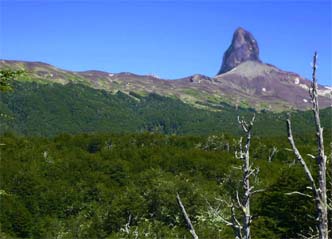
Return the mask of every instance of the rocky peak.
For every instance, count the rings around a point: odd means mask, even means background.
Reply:
[[[231,44],[224,54],[223,59],[222,65],[217,75],[224,73],[232,69],[243,62],[248,61],[256,61],[260,62],[259,55],[259,50],[257,42],[251,33],[240,27],[234,32],[233,37]]]

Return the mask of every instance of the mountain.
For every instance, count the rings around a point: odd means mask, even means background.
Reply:
[[[153,93],[178,99],[195,107],[212,110],[218,110],[223,107],[224,103],[239,107],[254,108],[258,110],[281,111],[298,109],[305,110],[310,108],[311,104],[308,92],[311,82],[295,73],[284,71],[270,64],[263,63],[259,57],[259,48],[257,42],[251,33],[242,28],[238,28],[235,32],[231,44],[224,55],[222,65],[218,75],[211,77],[198,74],[174,80],[165,80],[152,75],[137,75],[129,72],[113,73],[94,70],[79,72],[64,70],[42,62],[35,62],[4,60],[0,60],[0,68],[25,69],[28,73],[19,80],[26,81],[34,81],[42,84],[55,83],[66,84],[71,83],[79,83],[96,89],[100,89],[115,93],[119,91],[128,94],[132,93],[143,96]],[[319,86],[320,106],[323,108],[331,106],[332,87]]]
[[[231,70],[242,63],[246,61],[254,61],[261,62],[259,58],[259,49],[257,41],[251,33],[242,28],[238,28],[234,33],[231,45],[229,47],[226,51],[224,55],[222,65],[219,71],[218,75],[226,72]]]

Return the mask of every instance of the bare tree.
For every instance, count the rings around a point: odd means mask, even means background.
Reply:
[[[258,173],[258,169],[253,169],[253,165],[250,162],[250,157],[249,150],[250,152],[251,135],[252,129],[255,119],[255,114],[249,123],[242,119],[238,117],[238,121],[243,131],[246,135],[246,142],[243,149],[241,136],[239,143],[240,150],[235,152],[235,157],[242,160],[242,167],[241,169],[243,173],[242,181],[243,189],[243,195],[240,200],[238,190],[236,193],[236,203],[230,203],[229,202],[227,206],[230,208],[231,218],[229,221],[222,217],[222,220],[226,225],[231,226],[234,232],[235,239],[251,239],[250,226],[252,221],[252,217],[250,213],[250,199],[253,194],[263,190],[257,190],[253,191],[254,187],[250,185],[250,177]],[[188,227],[193,239],[199,239],[192,224],[190,219],[180,198],[179,194],[177,194],[177,201],[180,207],[186,221]],[[243,219],[242,224],[236,217],[235,208],[236,208],[235,204],[236,204],[243,214]]]
[[[189,230],[191,234],[193,239],[199,239],[199,238],[196,233],[191,221],[186,211],[184,206],[178,193],[177,192],[177,196],[176,196],[178,204],[181,210],[184,217]]]
[[[255,118],[255,114],[249,123],[242,119],[238,117],[238,121],[246,137],[246,141],[243,149],[242,137],[240,138],[239,143],[239,151],[235,151],[235,158],[242,160],[242,167],[238,168],[243,172],[242,181],[243,192],[241,198],[238,193],[240,192],[236,191],[236,200],[234,200],[230,203],[224,202],[230,210],[230,220],[226,220],[225,218],[221,217],[222,221],[227,225],[232,227],[234,233],[235,239],[251,239],[251,233],[250,228],[252,221],[252,216],[250,210],[250,200],[252,195],[259,192],[264,190],[254,190],[254,186],[251,186],[250,182],[250,178],[257,175],[259,171],[258,169],[254,169],[252,164],[250,162],[250,148],[252,133],[252,129],[254,124]],[[237,219],[235,209],[239,208],[243,215],[242,222]],[[276,149],[273,150],[276,151]]]
[[[317,152],[316,161],[318,166],[317,179],[314,179],[311,172],[302,156],[297,148],[293,137],[290,118],[287,119],[287,125],[288,139],[296,158],[303,168],[307,177],[310,182],[312,191],[314,198],[317,216],[319,236],[320,239],[328,239],[328,227],[327,196],[326,173],[326,164],[327,158],[324,152],[323,132],[323,128],[321,126],[319,113],[318,92],[317,93],[318,87],[316,77],[316,72],[317,52],[315,52],[313,60],[312,84],[309,93],[313,104],[312,108],[314,116],[316,133],[318,153]]]
[[[237,201],[238,205],[243,213],[243,219],[242,228],[243,236],[239,238],[250,239],[251,237],[250,226],[252,218],[250,211],[250,199],[254,191],[253,192],[254,187],[250,185],[250,178],[256,171],[250,163],[250,148],[252,129],[255,118],[255,114],[249,123],[239,117],[238,116],[238,121],[243,131],[246,135],[246,142],[243,151],[242,142],[242,137],[240,143],[240,151],[236,153],[236,157],[242,160],[242,168],[243,176],[242,180],[243,190],[243,195],[241,199],[240,198],[238,192],[236,193]],[[236,237],[240,236],[238,233]],[[233,211],[232,213],[232,219],[233,217]]]

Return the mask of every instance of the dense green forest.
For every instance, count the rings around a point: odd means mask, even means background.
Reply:
[[[55,84],[40,84],[33,82],[22,82],[16,81],[12,83],[13,91],[2,94],[0,104],[0,112],[6,117],[1,117],[1,132],[10,131],[25,135],[48,136],[54,136],[61,133],[113,132],[111,133],[152,132],[171,134],[209,135],[222,132],[237,135],[241,132],[238,127],[237,116],[252,116],[254,109],[236,108],[221,102],[217,112],[195,108],[179,100],[154,94],[140,96],[134,93],[130,96],[121,92],[114,94],[102,90],[98,90],[78,84],[69,84],[65,85]],[[286,136],[285,123],[286,113],[258,112],[256,119],[256,135],[267,136]],[[296,132],[302,134],[314,129],[312,111],[302,112],[292,112],[292,120],[298,124]],[[332,109],[329,108],[321,111],[322,123],[326,130],[331,130]]]
[[[237,148],[237,139],[227,134],[211,136],[176,136],[151,133],[118,135],[112,134],[82,134],[76,135],[62,134],[52,138],[24,137],[7,133],[1,137],[1,217],[2,238],[135,238],[172,238],[190,238],[176,200],[176,191],[180,194],[190,216],[201,238],[233,238],[232,230],[222,222],[221,217],[228,218],[230,213],[226,203],[234,198],[236,189],[241,190],[241,170],[234,169],[242,163],[234,157],[234,152]],[[288,144],[284,137],[265,138],[254,137],[252,141],[251,159],[255,167],[259,167],[260,172],[254,184],[258,188],[264,188],[265,191],[254,196],[252,202],[252,210],[254,217],[252,228],[253,238],[298,238],[300,233],[306,235],[315,224],[313,203],[311,199],[298,195],[286,195],[292,191],[310,193],[307,180],[300,165],[295,163],[293,154],[287,150]],[[315,152],[315,138],[298,138],[299,149],[306,154]],[[272,161],[267,160],[273,146],[277,147],[278,151]],[[130,216],[129,235],[124,228]],[[311,168],[315,167],[313,160],[309,164]]]
[[[237,120],[238,115],[248,118],[256,113],[257,117],[253,131],[254,135],[250,151],[252,164],[259,169],[259,174],[252,183],[264,192],[253,195],[251,208],[254,219],[251,226],[253,238],[297,238],[301,235],[309,235],[315,227],[315,211],[312,199],[296,194],[286,194],[295,191],[310,195],[309,185],[302,168],[296,161],[287,140],[285,123],[286,113],[256,112],[252,109],[236,108],[221,103],[218,112],[195,108],[178,100],[153,94],[140,96],[133,93],[129,95],[119,92],[114,94],[77,84],[42,84],[14,81],[11,85],[14,91],[2,93],[0,105],[1,116],[0,207],[1,238],[191,238],[176,200],[176,193],[179,193],[200,238],[234,238],[232,229],[222,221],[230,217],[229,203],[235,199],[236,190],[241,191],[242,172],[238,169],[242,162],[234,157],[241,133]],[[303,155],[317,153],[312,112],[299,112],[292,112],[292,119],[296,142]],[[326,154],[331,158],[331,108],[320,111],[325,133]],[[310,169],[317,167],[314,160],[307,160]],[[269,160],[273,148],[278,152]],[[240,221],[240,209],[236,209]]]

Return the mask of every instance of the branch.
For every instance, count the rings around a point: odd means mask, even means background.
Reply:
[[[277,147],[273,146],[273,148],[268,158],[268,162],[271,162],[273,158],[278,151]]]
[[[236,191],[236,197],[238,206],[240,207],[243,212],[245,212],[245,208],[243,204],[241,202],[239,196],[238,191]]]
[[[247,134],[248,130],[248,124],[242,119],[240,119],[239,115],[238,118],[238,122],[242,128],[244,132],[246,132]]]
[[[225,224],[225,225],[230,226],[233,230],[235,237],[235,239],[243,239],[242,232],[242,228],[243,228],[240,222],[236,219],[236,215],[235,210],[234,201],[230,202],[226,202],[228,201],[222,199],[216,198],[216,200],[220,201],[228,207],[231,211],[231,215],[230,220],[226,220],[223,216],[220,217],[221,219]],[[239,205],[241,205],[241,204],[238,200]],[[238,197],[238,191],[237,193],[237,199]]]
[[[128,221],[125,225],[125,231],[128,235],[130,233],[130,229],[131,217],[132,219],[131,213],[128,218]]]
[[[289,196],[292,195],[297,194],[298,195],[305,196],[311,198],[312,198],[312,196],[307,194],[306,194],[296,191],[288,193],[286,193],[284,194]]]
[[[251,195],[258,193],[263,192],[266,190],[264,189],[259,189],[257,190],[253,191],[252,190]]]
[[[291,122],[289,117],[286,121],[287,122],[287,126],[288,138],[289,141],[293,151],[297,159],[300,163],[304,169],[305,173],[311,184],[312,189],[313,193],[315,196],[316,198],[318,195],[318,191],[315,182],[309,169],[305,161],[302,157],[295,144],[292,133]]]
[[[180,197],[178,193],[177,192],[177,197],[176,195],[177,201],[178,203],[184,216],[188,227],[193,239],[198,239],[198,237],[193,226],[189,217],[185,209],[184,205],[183,205]]]
[[[247,170],[245,177],[244,175],[244,180],[248,179],[249,178],[254,174],[256,173],[256,170],[255,169],[251,169],[252,166],[251,165],[248,169],[248,172]]]
[[[246,121],[242,119],[240,119],[239,115],[238,117],[238,121],[244,132],[247,133],[250,131],[254,123],[255,119],[255,114],[254,114],[249,124]]]
[[[233,205],[231,207],[231,213],[232,225],[231,225],[233,229],[235,235],[236,235],[235,239],[241,239],[243,238],[242,236],[242,232],[241,234],[242,227],[240,223],[236,218],[235,213],[235,209]]]

